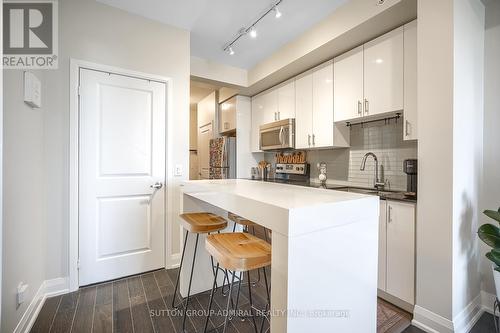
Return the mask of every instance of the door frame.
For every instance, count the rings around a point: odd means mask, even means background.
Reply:
[[[172,249],[166,242],[172,238],[171,234],[173,221],[167,212],[171,210],[171,200],[173,192],[168,176],[168,172],[171,168],[169,155],[170,151],[169,145],[171,141],[170,137],[171,133],[169,126],[171,123],[172,114],[168,111],[172,110],[172,78],[130,70],[112,66],[94,63],[72,58],[70,60],[70,136],[69,193],[69,260],[68,264],[69,270],[69,291],[76,291],[79,287],[79,198],[79,99],[80,69],[85,69],[99,71],[108,73],[164,83],[166,87],[165,102],[165,118],[166,122],[165,127],[166,138],[165,153],[165,187],[164,204],[165,209],[164,220],[164,267],[167,268],[174,265],[170,259],[172,255]]]

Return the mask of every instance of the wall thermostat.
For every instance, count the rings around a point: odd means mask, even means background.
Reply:
[[[41,108],[41,82],[33,73],[29,72],[24,72],[24,102],[33,108]]]

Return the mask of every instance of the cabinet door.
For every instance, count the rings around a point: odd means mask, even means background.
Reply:
[[[409,23],[404,26],[404,123],[404,140],[414,140],[418,138],[417,135],[417,20]]]
[[[286,119],[291,118],[295,118],[295,80],[284,85],[277,89],[278,99],[278,117],[277,115],[278,120]]]
[[[223,133],[236,130],[236,97],[232,97],[234,98],[229,99],[219,105],[219,133]]]
[[[313,75],[310,73],[296,79],[295,84],[296,115],[295,118],[295,145],[296,149],[303,149],[311,147],[312,123],[313,97]]]
[[[387,237],[387,232],[386,228],[387,224],[387,200],[380,200],[379,230],[378,265],[378,282],[377,287],[381,290],[386,291],[386,263],[387,257],[386,259],[387,251],[386,253]]]
[[[363,88],[363,46],[360,46],[334,59],[334,68],[333,72],[334,76],[334,122],[350,120],[362,116]]]
[[[209,124],[215,123],[215,114],[217,107],[217,96],[215,91],[200,101],[197,106],[197,116],[198,128],[205,126]]]
[[[278,91],[275,89],[264,93],[261,95],[262,101],[262,118],[263,124],[270,123],[278,120]]]
[[[326,66],[314,71],[313,74],[313,129],[312,146],[316,148],[326,147],[330,147],[334,145],[333,138],[333,120],[333,62],[329,62]]]
[[[414,288],[415,242],[415,205],[401,202],[388,201],[387,215],[387,261],[386,292],[411,304],[414,304]]]
[[[394,111],[403,110],[403,26],[390,32],[364,45],[364,115],[367,116]]]
[[[252,97],[251,104],[251,152],[260,152],[259,137],[260,126],[263,124],[263,120],[262,116],[263,112],[262,95]]]

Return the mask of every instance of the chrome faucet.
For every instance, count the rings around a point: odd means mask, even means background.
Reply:
[[[369,152],[364,155],[364,156],[361,163],[360,170],[363,171],[365,170],[366,161],[369,156],[372,156],[374,160],[375,164],[374,173],[375,173],[374,178],[374,188],[379,189],[379,188],[383,188],[385,185],[385,183],[380,181],[379,176],[378,158],[377,157],[374,153],[370,152]]]

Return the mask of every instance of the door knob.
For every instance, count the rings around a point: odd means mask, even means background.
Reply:
[[[161,189],[163,185],[161,182],[156,182],[155,184],[151,185],[150,184],[150,188],[152,188],[156,190],[159,189]]]

